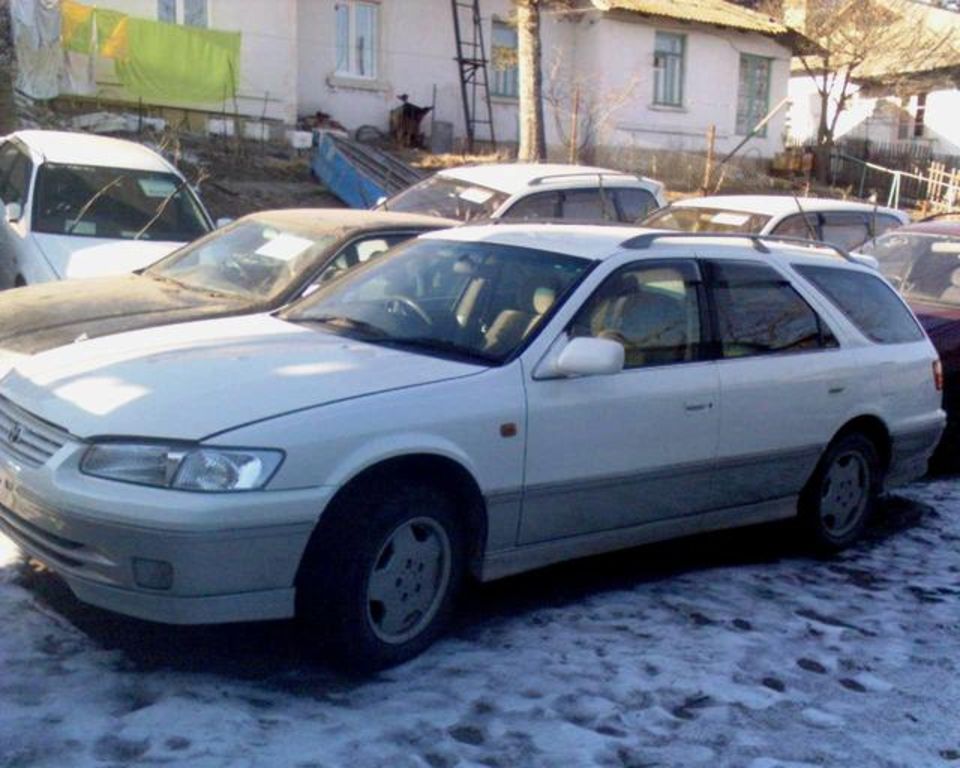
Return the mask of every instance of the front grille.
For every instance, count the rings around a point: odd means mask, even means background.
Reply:
[[[0,450],[16,460],[33,468],[40,467],[66,443],[69,437],[67,432],[40,419],[14,404],[4,397],[0,397]]]

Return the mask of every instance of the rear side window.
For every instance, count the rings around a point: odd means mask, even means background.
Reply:
[[[655,197],[648,190],[636,188],[617,188],[612,190],[616,198],[621,220],[630,223],[638,222],[658,207]]]
[[[881,278],[867,273],[834,267],[803,265],[798,265],[794,268],[821,291],[865,336],[878,343],[900,343],[916,341],[923,338],[923,332],[915,319],[896,294]]]
[[[558,192],[547,192],[531,195],[520,200],[503,214],[503,218],[523,220],[551,220],[560,218],[560,198]]]
[[[712,267],[713,294],[715,299],[719,341],[723,358],[736,358],[749,356],[810,350],[828,346],[836,346],[835,340],[821,324],[815,312],[777,271],[763,265],[715,262]]]

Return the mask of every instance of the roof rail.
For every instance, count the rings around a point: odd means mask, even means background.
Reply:
[[[603,177],[633,178],[641,181],[644,180],[642,176],[635,174],[617,171],[585,171],[583,172],[563,172],[551,174],[547,174],[533,178],[528,182],[530,186],[535,186],[540,185],[547,181],[558,179],[574,177],[597,177],[602,181]]]
[[[672,231],[668,232],[650,232],[629,239],[621,243],[621,247],[633,250],[642,250],[650,248],[658,239],[677,239],[686,238],[744,240],[748,240],[754,249],[762,253],[771,253],[766,242],[781,243],[798,246],[813,247],[831,250],[843,259],[855,263],[859,263],[848,252],[833,244],[815,240],[778,235],[763,235],[747,233],[711,233],[707,232],[693,233]]]

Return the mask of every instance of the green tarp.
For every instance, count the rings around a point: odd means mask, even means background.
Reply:
[[[62,45],[71,51],[113,59],[118,77],[129,94],[148,100],[181,103],[207,103],[224,101],[235,97],[239,77],[241,34],[165,23],[131,17],[117,11],[95,8],[68,0],[63,1]],[[94,24],[96,28],[96,46],[92,45]]]
[[[241,33],[201,29],[133,18],[127,20],[127,56],[115,60],[116,71],[125,88],[133,95],[148,99],[182,102],[217,102],[232,98],[235,94],[239,73]]]

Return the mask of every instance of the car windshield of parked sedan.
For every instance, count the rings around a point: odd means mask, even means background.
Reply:
[[[915,232],[891,232],[862,247],[860,251],[876,258],[885,277],[906,297],[960,305],[960,238],[944,235]]]
[[[764,215],[716,208],[669,206],[655,212],[640,223],[640,226],[652,228],[695,233],[705,232],[716,233],[760,233],[772,217]]]
[[[466,221],[490,217],[505,201],[508,195],[485,187],[455,180],[438,174],[422,181],[381,204],[380,209],[395,212],[418,213]]]
[[[547,316],[559,305],[592,265],[590,260],[526,248],[488,243],[474,243],[426,239],[409,242],[380,259],[347,274],[287,310],[281,317],[292,322],[313,324],[322,329],[379,344],[485,364],[496,364],[507,360],[539,329]]]
[[[34,231],[48,234],[115,239],[188,242],[210,231],[209,223],[187,182],[174,174],[142,170],[46,163],[39,168],[36,183],[33,222]]]
[[[170,280],[194,289],[239,295],[249,299],[268,300],[284,292],[336,241],[336,236],[288,226],[275,226],[269,222],[252,218],[238,221],[176,251],[144,270],[146,276]]]

